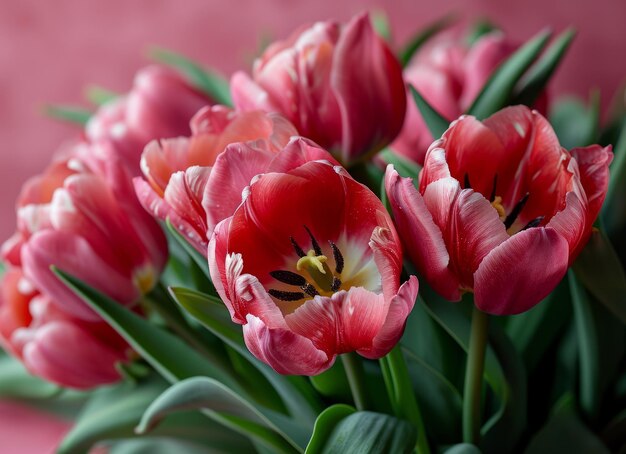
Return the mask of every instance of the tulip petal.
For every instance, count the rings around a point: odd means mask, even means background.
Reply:
[[[552,228],[531,228],[515,235],[491,251],[484,259],[474,275],[475,304],[482,311],[497,315],[511,315],[527,311],[549,294],[561,280],[567,271],[569,250],[567,241]]]
[[[139,296],[138,290],[129,276],[122,274],[115,268],[106,263],[84,238],[71,233],[49,230],[35,234],[22,249],[22,259],[24,275],[39,289],[54,299],[55,303],[63,307],[69,313],[79,318],[93,321],[100,320],[100,317],[58,279],[50,270],[50,266],[54,265],[84,281],[95,288],[105,293],[118,302],[126,304],[134,302]]]
[[[244,339],[249,350],[260,360],[268,364],[277,372],[281,374],[304,375],[310,376],[319,374],[328,369],[333,363],[335,358],[328,355],[315,347],[310,340],[287,329],[271,329],[259,318],[252,315],[247,315],[247,322],[243,327]]]
[[[385,177],[385,186],[399,233],[414,264],[422,276],[426,278],[436,291],[449,300],[456,301],[460,300],[459,281],[448,267],[450,259],[443,237],[441,229],[435,224],[422,196],[413,185],[410,178],[401,178],[392,166],[388,166]]]
[[[400,65],[395,57],[373,29],[367,14],[362,14],[347,24],[336,45],[330,83],[336,94],[342,121],[342,137],[341,152],[343,162],[350,162],[360,155],[378,149],[396,137],[402,126],[406,108],[406,93]],[[368,68],[367,77],[363,77],[363,68]]]
[[[229,145],[224,152],[219,155],[212,169],[207,181],[202,198],[202,203],[207,219],[207,237],[211,234],[212,230],[219,222],[233,214],[242,201],[242,192],[250,183],[254,176],[265,172],[272,158],[270,153],[255,149],[243,143]]]
[[[609,165],[612,161],[613,155],[610,147],[602,147],[598,145],[593,145],[588,147],[571,149],[570,154],[577,160],[582,185],[586,194],[588,207],[587,214],[588,224],[592,224],[595,220],[599,213],[605,198],[609,180]]]
[[[564,238],[568,241],[570,256],[570,264],[573,262],[577,254],[588,238],[591,232],[587,225],[587,219],[586,206],[574,192],[569,192],[566,197],[566,204],[565,208],[554,216],[546,226],[552,228]]]
[[[60,384],[80,389],[85,389],[104,384],[118,381],[121,377],[114,364],[126,358],[123,354],[110,348],[105,344],[92,337],[89,332],[69,322],[55,321],[45,325],[37,330],[32,341],[27,344],[23,351],[23,359],[27,368],[37,375]]]
[[[302,137],[294,137],[282,151],[276,154],[269,165],[268,172],[287,172],[300,166],[310,161],[323,160],[335,165],[340,165],[328,152],[320,147],[310,140]]]
[[[460,281],[460,285],[468,289],[473,287],[473,274],[484,257],[494,248],[509,238],[504,225],[500,219],[497,211],[492,206],[481,194],[470,189],[460,190],[459,182],[452,178],[445,178],[437,181],[428,186],[423,196],[424,201],[428,210],[431,214],[436,225],[441,229],[446,247],[450,257],[450,266]]]
[[[371,347],[373,338],[377,335],[385,321],[389,307],[383,296],[359,287],[352,287],[347,292],[343,291],[333,294],[330,298],[317,296],[307,301],[292,313],[285,317],[287,324],[292,331],[311,340],[315,346],[330,356]]]
[[[397,294],[391,300],[386,318],[381,328],[372,341],[372,347],[358,350],[358,353],[367,358],[376,359],[386,355],[397,343],[402,336],[407,318],[414,306],[417,297],[419,285],[416,276],[410,276],[408,281],[402,284]]]

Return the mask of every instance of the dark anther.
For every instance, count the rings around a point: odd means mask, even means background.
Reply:
[[[268,290],[268,292],[270,295],[282,301],[290,302],[293,301],[297,301],[305,297],[304,293],[298,292],[293,292],[283,291],[272,289]]]
[[[315,253],[318,256],[322,255],[322,252],[321,248],[311,232],[307,226],[303,226],[306,230],[310,237],[312,246]]]
[[[284,270],[276,270],[269,273],[273,278],[281,282],[286,284],[300,287],[306,284],[306,279],[298,274],[290,271]]]
[[[536,218],[527,223],[526,226],[524,226],[522,230],[525,230],[531,228],[536,227],[543,221],[544,217],[545,216],[540,216]]]
[[[529,193],[526,193],[516,204],[513,209],[510,213],[506,218],[504,222],[506,229],[510,228],[517,218],[523,209],[529,197]]]
[[[471,186],[469,178],[469,174],[467,173],[465,173],[464,178],[464,188],[469,189],[467,188],[471,189]]]
[[[335,271],[339,274],[341,274],[344,266],[344,260],[342,255],[335,243],[331,241],[329,241],[333,254],[335,262]]]
[[[490,202],[492,202],[495,200],[496,194],[497,183],[498,175],[496,174],[494,175],[492,191],[490,197]]]
[[[331,287],[331,291],[335,292],[339,289],[341,285],[341,280],[336,277],[334,277],[333,280]]]
[[[295,251],[299,257],[303,257],[306,255],[302,249],[300,247],[292,236],[291,235],[290,240],[292,245]]]
[[[313,297],[319,294],[313,285],[306,283],[306,284],[302,286],[302,290],[308,295]]]

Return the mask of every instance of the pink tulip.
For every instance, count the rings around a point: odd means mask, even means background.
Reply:
[[[326,152],[301,140],[294,140],[292,145],[288,146],[289,140],[298,133],[291,124],[278,114],[267,114],[261,111],[236,112],[222,106],[216,106],[199,111],[192,121],[191,128],[194,134],[189,138],[166,139],[152,142],[146,147],[140,164],[146,179],[136,178],[134,182],[137,194],[146,209],[157,218],[164,220],[168,218],[199,252],[206,256],[208,239],[217,223],[230,216],[241,202],[242,191],[255,175],[266,172],[277,158],[279,152],[288,155],[281,160],[297,159],[289,165],[301,165],[301,159],[333,159]],[[307,149],[312,149],[312,155],[307,155]]]
[[[43,174],[26,183],[18,202],[18,231],[2,248],[3,258],[13,265],[22,267],[25,275],[36,288],[74,317],[92,321],[99,320],[98,316],[77,296],[63,285],[49,269],[52,264],[79,278],[123,304],[132,304],[155,285],[167,259],[167,245],[161,229],[143,209],[134,196],[130,177],[111,150],[110,155],[101,150],[98,158],[90,151],[92,146],[77,144],[70,155],[55,161]],[[80,159],[84,155],[92,162]]]
[[[553,130],[545,118],[524,106],[508,107],[481,122],[470,116],[462,117],[453,123],[441,139],[433,143],[427,154],[417,190],[409,178],[401,178],[391,165],[387,170],[385,184],[398,229],[413,262],[421,274],[437,292],[449,300],[459,300],[463,292],[474,292],[474,302],[480,310],[494,314],[516,314],[530,309],[553,290],[588,239],[606,193],[608,182],[608,166],[612,158],[611,149],[596,145],[567,151],[561,147]]]
[[[257,177],[245,192],[245,199],[232,216],[218,224],[209,244],[209,265],[212,279],[234,322],[242,325],[246,344],[254,355],[282,374],[316,375],[329,368],[338,354],[355,351],[368,358],[379,358],[391,350],[402,334],[406,320],[417,296],[418,282],[414,276],[401,285],[402,254],[400,242],[392,223],[381,202],[369,189],[352,179],[344,169],[324,161],[313,161],[284,172],[271,172]]]
[[[415,87],[431,106],[447,119],[451,121],[466,111],[498,65],[506,59],[514,50],[514,46],[499,32],[484,35],[472,46],[468,48],[464,42],[458,39],[454,39],[447,34],[435,39],[418,52],[404,73],[405,81]],[[434,139],[430,133],[407,88],[407,111],[401,133],[391,146],[394,151],[422,165],[427,149]]]
[[[191,118],[199,109],[213,103],[210,98],[192,87],[174,71],[160,66],[149,66],[137,72],[132,90],[127,94],[102,106],[90,120],[86,127],[86,135],[89,141],[95,143],[110,142],[133,174],[139,173],[138,164],[143,148],[149,141],[165,137],[187,136],[190,132],[189,123]]]
[[[9,351],[20,359],[31,373],[61,385],[81,389],[89,388],[118,381],[121,377],[115,366],[116,362],[128,360],[130,351],[128,346],[116,332],[102,321],[89,322],[75,318],[62,311],[47,297],[39,293],[23,275],[19,268],[12,268],[5,273],[0,284],[0,343]]]
[[[400,65],[384,42],[373,29],[367,14],[356,17],[343,27],[333,22],[320,22],[307,29],[301,29],[288,39],[271,45],[255,63],[252,78],[242,72],[235,73],[230,81],[234,104],[241,110],[261,109],[279,112],[291,121],[302,135],[311,139],[328,149],[344,164],[350,165],[381,149],[395,138],[403,122],[406,102]]]

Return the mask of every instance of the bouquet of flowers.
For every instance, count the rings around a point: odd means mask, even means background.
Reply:
[[[626,109],[623,98],[607,122],[600,124],[599,101],[552,100],[547,85],[573,40],[574,31],[542,32],[523,44],[512,43],[495,27],[482,24],[461,35],[447,17],[422,30],[403,48],[391,45],[385,31],[363,13],[344,24],[328,21],[306,26],[267,47],[251,68],[225,79],[180,55],[159,49],[153,55],[157,64],[140,70],[129,93],[92,92],[96,112],[54,106],[51,114],[80,124],[83,131],[62,147],[44,172],[26,182],[17,201],[17,232],[2,245],[3,271],[0,304],[0,395],[37,400],[40,406],[72,416],[75,423],[58,448],[59,453],[102,452],[417,453],[607,452],[626,448],[626,205]]]

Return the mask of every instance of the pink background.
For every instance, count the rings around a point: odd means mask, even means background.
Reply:
[[[42,170],[57,146],[75,132],[72,128],[44,117],[40,110],[45,103],[81,103],[84,86],[91,82],[119,91],[128,90],[135,71],[146,63],[144,52],[152,44],[182,52],[228,74],[237,68],[248,68],[262,37],[282,38],[302,23],[334,17],[344,21],[355,13],[367,9],[385,9],[394,27],[396,41],[402,43],[416,28],[454,10],[469,19],[487,16],[501,25],[517,40],[523,40],[548,25],[559,31],[572,24],[580,31],[578,37],[554,84],[555,93],[570,92],[586,95],[593,86],[602,88],[605,101],[617,88],[625,75],[626,3],[622,0],[530,0],[511,2],[496,0],[440,0],[436,1],[402,0],[388,1],[358,0],[228,0],[136,0],[80,1],[0,0],[0,141],[2,189],[0,193],[0,239],[6,238],[14,228],[13,203],[22,181],[29,176]]]
[[[120,92],[128,89],[135,71],[145,64],[144,51],[153,44],[182,52],[228,74],[237,68],[248,68],[262,37],[282,38],[302,23],[334,17],[343,20],[360,11],[373,8],[386,10],[394,28],[396,40],[401,43],[417,28],[451,11],[462,13],[469,19],[487,16],[505,28],[515,40],[523,40],[548,25],[559,31],[572,24],[580,31],[578,37],[553,86],[555,93],[570,92],[585,96],[592,87],[601,87],[605,102],[621,83],[626,72],[626,29],[623,22],[626,17],[626,2],[619,0],[578,1],[574,0],[530,0],[511,2],[499,0],[442,0],[429,2],[416,0],[377,1],[335,0],[242,0],[218,1],[146,0],[70,1],[15,0],[0,2],[0,149],[2,188],[0,192],[0,240],[6,238],[14,227],[13,202],[24,179],[42,170],[59,144],[77,131],[71,127],[46,118],[39,112],[45,103],[80,103],[84,86],[90,81]],[[0,439],[4,450],[8,439],[21,453],[50,451],[66,427],[63,422],[46,419],[9,404],[0,403]]]

